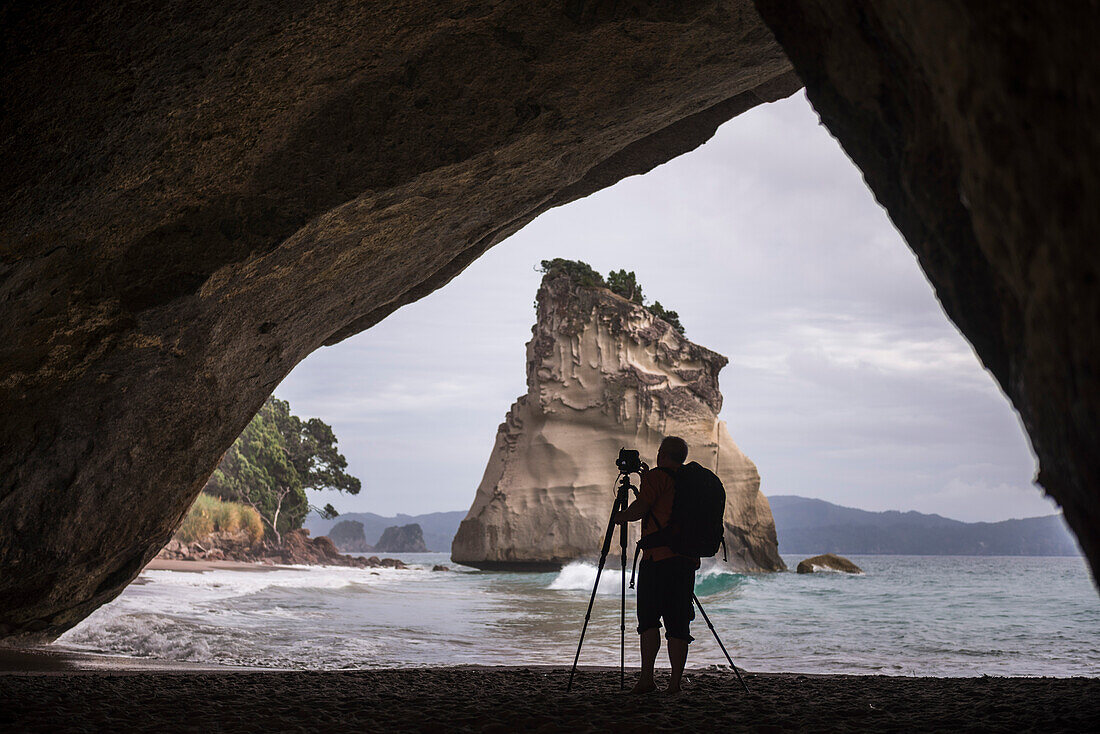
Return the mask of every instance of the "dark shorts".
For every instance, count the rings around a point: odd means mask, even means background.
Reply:
[[[683,557],[674,557],[659,561],[642,560],[640,566],[637,587],[637,601],[638,633],[661,626],[660,619],[664,620],[667,639],[682,639],[690,643],[694,638],[689,633],[690,622],[695,616],[693,601],[695,570],[695,559]]]

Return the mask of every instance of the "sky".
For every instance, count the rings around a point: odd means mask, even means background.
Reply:
[[[525,391],[525,344],[531,334],[539,261],[556,257],[585,260],[602,273],[621,268],[635,271],[646,295],[679,313],[688,338],[731,359],[719,378],[725,404],[721,412],[735,442],[758,465],[765,495],[796,494],[869,510],[915,510],[967,521],[990,521],[1049,514],[1058,509],[1033,483],[1037,463],[1016,413],[964,338],[947,318],[914,257],[851,163],[801,93],[786,100],[757,107],[721,126],[712,140],[690,153],[574,203],[549,211],[483,256],[444,288],[398,311],[368,331],[306,357],[275,391],[300,417],[320,417],[333,426],[350,469],[364,484],[359,496],[314,492],[313,502],[331,502],[340,512],[416,513],[469,509],[506,410]]]

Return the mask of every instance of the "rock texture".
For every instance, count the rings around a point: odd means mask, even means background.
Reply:
[[[746,571],[772,571],[786,568],[778,554],[773,519],[755,466],[734,444],[723,421],[717,419],[722,402],[717,375],[729,360],[689,341],[645,309],[604,289],[577,286],[567,275],[546,274],[538,292],[536,322],[527,350],[527,394],[517,400],[500,426],[488,465],[470,510],[454,538],[452,560],[478,568],[551,569],[575,559],[598,556],[615,493],[616,457],[621,447],[637,448],[651,466],[662,438],[678,434],[690,444],[690,459],[715,470],[727,491],[726,538],[732,567]]]
[[[748,0],[690,3],[396,2],[198,0],[182,5],[112,0],[96,3],[8,5],[0,13],[5,38],[0,67],[0,171],[0,578],[0,636],[54,637],[118,594],[167,541],[220,457],[275,386],[307,354],[373,325],[396,309],[445,284],[478,256],[543,212],[650,168],[703,143],[724,120],[802,86]]]
[[[946,312],[966,336],[1019,413],[1039,461],[1038,483],[1060,503],[1092,566],[1094,580],[1100,578],[1100,334],[1100,116],[1100,56],[1094,49],[1100,30],[1100,13],[1094,3],[963,3],[934,0],[910,3],[863,0],[757,0],[756,5],[795,65],[821,118],[845,149],[916,254]]]
[[[375,549],[367,543],[363,523],[356,521],[343,520],[335,524],[326,534],[339,550],[346,552],[369,552]]]
[[[173,538],[156,556],[170,560],[186,560],[201,561],[224,560],[272,564],[303,565],[325,565],[363,567],[386,567],[405,568],[405,564],[395,559],[364,558],[341,554],[332,540],[325,536],[310,539],[308,530],[300,529],[284,533],[281,545],[269,540],[259,543],[252,543],[246,532],[231,533],[217,532],[200,541],[185,543]]]
[[[827,553],[802,560],[797,564],[796,571],[800,574],[809,574],[825,570],[856,574],[863,574],[862,569],[848,559],[832,553]]]
[[[428,552],[423,536],[421,527],[416,523],[403,526],[394,526],[386,528],[375,547],[375,550],[389,552]]]
[[[357,332],[445,283],[475,258],[544,211],[646,170],[702,143],[722,121],[799,87],[784,54],[747,0],[707,2],[315,2],[199,0],[182,5],[112,0],[98,3],[9,4],[0,13],[5,34],[0,71],[0,171],[0,580],[0,636],[53,637],[116,595],[169,538],[215,464],[271,390],[308,352]],[[913,247],[943,304],[1018,408],[1041,462],[1040,483],[1059,500],[1095,570],[1100,567],[1100,249],[1100,140],[1096,9],[1085,3],[1010,4],[757,0],[808,84],[811,99]]]

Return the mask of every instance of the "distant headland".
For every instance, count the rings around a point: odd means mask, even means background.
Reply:
[[[823,500],[789,495],[780,495],[769,498],[782,554],[802,554],[828,551],[842,554],[1070,556],[1081,554],[1079,547],[1060,514],[995,522],[963,522],[932,514],[893,511],[875,512],[840,506]]]

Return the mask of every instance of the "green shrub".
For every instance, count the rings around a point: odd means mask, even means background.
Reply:
[[[610,271],[606,280],[587,263],[561,258],[541,261],[541,272],[550,275],[567,275],[579,286],[606,288],[629,301],[645,307],[655,316],[665,321],[683,336],[685,331],[676,311],[666,309],[659,301],[647,304],[641,287],[634,272],[623,269]]]
[[[264,534],[264,528],[259,514],[255,509],[239,503],[225,501],[201,492],[173,537],[185,543],[201,541],[214,532],[237,532],[245,529],[253,542],[257,542]]]
[[[637,282],[635,272],[623,269],[616,271],[610,271],[607,278],[607,287],[614,293],[628,300],[640,305],[644,305],[644,298],[641,287]]]
[[[562,258],[541,261],[541,272],[552,275],[566,274],[577,284],[586,287],[608,287],[603,277],[588,264],[582,261],[575,261]]]
[[[684,335],[684,328],[680,322],[678,312],[671,310],[666,310],[659,301],[655,301],[652,305],[648,306],[648,310],[657,317],[662,319],[668,323],[680,334]]]

